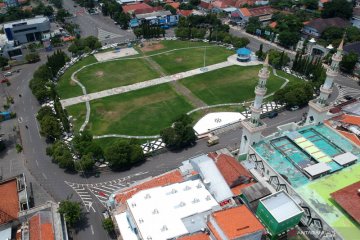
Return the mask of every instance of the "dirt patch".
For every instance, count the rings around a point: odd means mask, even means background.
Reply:
[[[96,77],[103,77],[104,76],[104,72],[102,71],[98,71],[95,73]]]
[[[183,60],[183,58],[177,58],[174,60],[178,63],[181,63]]]
[[[76,86],[77,84],[73,81],[70,79],[70,85],[72,86]]]
[[[141,49],[143,52],[147,52],[152,51],[159,50],[164,48],[164,45],[159,42],[155,41],[156,42],[152,41],[150,42],[146,42],[142,43],[142,45]]]

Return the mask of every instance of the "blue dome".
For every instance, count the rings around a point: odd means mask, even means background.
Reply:
[[[251,51],[249,49],[245,48],[239,48],[236,53],[239,55],[250,55],[251,53]]]

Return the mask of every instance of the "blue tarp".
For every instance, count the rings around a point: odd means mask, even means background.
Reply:
[[[251,51],[249,49],[245,48],[239,48],[236,53],[239,55],[250,55],[251,53]]]

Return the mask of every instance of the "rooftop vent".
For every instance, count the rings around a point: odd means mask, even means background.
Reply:
[[[145,197],[145,199],[150,199],[151,197],[151,195],[150,194],[146,194]]]
[[[187,185],[184,189],[186,191],[191,189],[191,187]]]
[[[198,203],[200,200],[198,198],[194,198],[192,202],[193,203]]]
[[[164,225],[161,229],[162,232],[169,230],[168,229],[166,225]]]
[[[196,187],[198,188],[202,188],[202,184],[199,182]]]
[[[144,221],[141,217],[139,220],[139,223],[143,223]]]
[[[208,201],[210,201],[211,200],[211,196],[209,195],[207,195],[205,199]]]
[[[132,203],[131,205],[132,207],[136,207],[136,203]]]
[[[155,214],[159,214],[159,213],[158,209],[155,208],[152,213],[155,215]]]
[[[172,194],[177,193],[177,190],[176,189],[172,189],[171,192]]]
[[[184,202],[180,202],[179,206],[182,207],[184,207],[186,204]]]

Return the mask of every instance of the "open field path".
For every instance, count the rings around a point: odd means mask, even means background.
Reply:
[[[180,73],[175,74],[154,79],[125,86],[118,87],[93,93],[67,99],[61,100],[61,103],[64,108],[68,106],[74,105],[80,103],[86,102],[97,99],[103,98],[109,96],[120,94],[153,86],[161,84],[175,81],[192,76],[201,74],[205,72],[213,71],[219,69],[231,66],[234,64],[230,62],[226,61],[208,66],[205,68],[199,68]],[[72,75],[72,80],[76,83],[76,78],[73,78],[75,74]]]
[[[207,106],[205,102],[204,102],[196,96],[187,88],[183,85],[177,81],[172,81],[170,84],[175,91],[179,94],[185,97],[191,104],[197,108]],[[163,77],[167,76],[167,75],[161,66],[150,57],[145,57],[146,62],[147,62],[152,69],[156,71]]]

